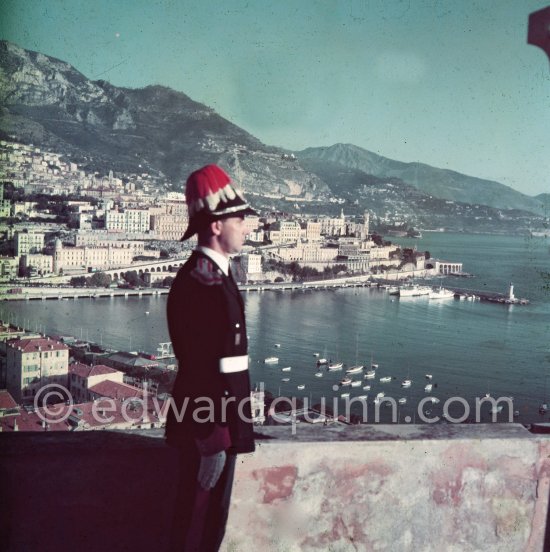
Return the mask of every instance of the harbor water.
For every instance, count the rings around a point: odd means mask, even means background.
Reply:
[[[431,300],[425,297],[400,299],[376,288],[343,288],[319,291],[276,291],[252,292],[245,295],[251,362],[251,379],[274,395],[306,397],[313,405],[324,397],[331,409],[342,392],[349,392],[351,398],[366,394],[368,408],[365,412],[356,401],[352,409],[375,422],[374,397],[381,391],[388,397],[408,399],[397,410],[398,422],[418,422],[417,402],[428,396],[438,397],[440,403],[425,405],[429,417],[441,416],[446,403],[452,416],[458,417],[466,410],[456,396],[471,405],[470,420],[474,418],[476,397],[513,397],[514,420],[525,423],[547,420],[538,410],[541,403],[550,401],[550,292],[547,277],[550,272],[550,239],[530,237],[426,233],[422,239],[396,239],[397,244],[429,251],[432,257],[463,263],[464,271],[473,274],[473,278],[443,278],[436,282],[448,287],[504,292],[513,281],[516,296],[530,299],[530,305],[506,305],[453,299]],[[0,318],[51,335],[70,335],[121,350],[137,350],[155,353],[159,343],[169,341],[165,320],[166,296],[16,302],[0,303]],[[347,366],[358,364],[370,366],[371,361],[379,365],[375,379],[365,380],[360,387],[337,388]],[[332,372],[322,368],[323,377],[315,377],[317,370],[315,353],[345,363],[344,370]],[[490,405],[482,405],[480,422],[491,420]],[[389,421],[391,409],[381,408],[380,421]],[[425,392],[426,374],[432,374],[433,390]],[[278,356],[278,364],[263,363],[267,356]],[[508,421],[506,405],[497,420]],[[400,386],[403,379],[413,380],[409,389]],[[388,383],[379,382],[385,375],[394,378]],[[344,400],[335,403],[342,409]],[[290,372],[281,370],[291,365]],[[362,389],[370,383],[371,390]]]

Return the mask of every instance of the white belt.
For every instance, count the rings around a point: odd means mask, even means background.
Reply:
[[[244,371],[248,369],[248,355],[239,356],[225,357],[220,359],[220,364],[219,368],[221,373],[232,373],[237,372]]]

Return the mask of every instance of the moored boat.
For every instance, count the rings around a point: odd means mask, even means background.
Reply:
[[[328,370],[333,371],[341,370],[343,367],[343,362],[336,362],[332,363],[329,363],[328,368]]]
[[[434,289],[430,290],[429,294],[429,298],[432,299],[447,299],[454,298],[455,294],[455,292],[451,290],[441,287],[437,288],[439,289],[434,290]]]
[[[362,371],[364,367],[363,365],[356,365],[346,369],[346,373],[351,374],[358,373]]]
[[[431,288],[426,286],[420,286],[416,284],[414,284],[407,286],[403,286],[399,288],[399,297],[413,297],[429,295]]]
[[[272,356],[264,359],[264,363],[269,364],[271,364],[278,363],[279,359],[278,357]]]

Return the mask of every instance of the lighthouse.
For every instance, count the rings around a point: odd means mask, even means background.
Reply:
[[[508,299],[511,301],[513,301],[515,300],[514,291],[514,287],[512,282],[510,282],[509,287],[508,295]]]

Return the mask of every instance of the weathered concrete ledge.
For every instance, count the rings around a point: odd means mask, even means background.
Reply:
[[[434,426],[375,425],[352,427],[298,427],[295,436],[288,427],[262,427],[259,431],[257,452],[239,458],[235,489],[223,551],[378,550],[429,551],[456,550],[527,551],[544,550],[550,480],[550,438],[532,434],[517,424],[459,425],[443,424]],[[38,549],[42,551],[166,550],[176,471],[176,453],[164,444],[160,430],[133,432],[16,433],[0,434],[0,501],[3,505],[0,525],[2,549],[13,551]]]

